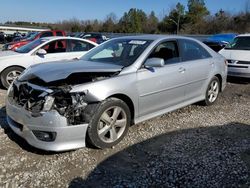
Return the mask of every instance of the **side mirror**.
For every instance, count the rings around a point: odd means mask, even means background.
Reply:
[[[39,49],[37,52],[37,55],[43,56],[47,54],[47,51],[43,49]]]
[[[144,65],[146,68],[159,67],[163,67],[165,64],[164,59],[160,58],[151,58],[147,59],[147,60]]]

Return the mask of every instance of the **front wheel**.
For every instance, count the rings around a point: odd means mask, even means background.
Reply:
[[[208,86],[206,92],[205,101],[204,99],[204,104],[208,106],[214,104],[216,101],[218,97],[220,90],[220,82],[218,78],[217,77],[213,77]]]
[[[96,112],[90,121],[89,126],[87,132],[87,137],[90,144],[98,148],[106,148],[111,147],[115,145],[121,141],[123,139],[127,132],[131,122],[131,114],[129,109],[126,103],[123,101],[119,99],[115,98],[109,98],[101,103]]]
[[[20,67],[11,67],[6,69],[2,72],[1,77],[1,82],[3,86],[7,89],[14,80],[22,73],[24,69]]]

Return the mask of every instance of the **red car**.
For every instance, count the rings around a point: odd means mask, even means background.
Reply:
[[[51,31],[43,31],[33,35],[28,38],[27,39],[15,42],[11,42],[6,44],[7,45],[4,45],[3,49],[6,50],[14,50],[34,40],[45,37],[56,36],[66,36],[66,33],[64,31],[58,30],[55,30]]]

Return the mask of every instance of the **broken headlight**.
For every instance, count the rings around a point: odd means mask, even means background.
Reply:
[[[48,96],[45,98],[45,102],[43,107],[43,111],[47,111],[51,110],[54,104],[54,102],[55,98],[52,96]]]
[[[54,108],[52,109],[56,109],[60,114],[65,116],[65,115],[73,113],[76,115],[77,114],[79,114],[79,109],[84,109],[87,105],[87,104],[84,99],[85,98],[85,94],[84,92],[80,93],[59,92],[58,92],[51,96],[46,98],[46,101],[44,105],[44,109],[48,110]]]

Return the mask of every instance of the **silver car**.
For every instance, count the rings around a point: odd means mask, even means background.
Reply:
[[[30,144],[38,148],[46,150],[59,151],[75,149],[85,147],[87,143],[99,148],[112,147],[121,141],[126,134],[130,125],[135,124],[202,100],[207,105],[212,105],[216,100],[219,93],[226,87],[227,65],[225,59],[202,43],[194,39],[184,37],[155,35],[142,35],[144,36],[122,37],[108,41],[90,51],[77,62],[61,62],[36,65],[26,70],[9,88],[6,102],[7,120],[12,130],[22,137]]]

